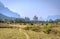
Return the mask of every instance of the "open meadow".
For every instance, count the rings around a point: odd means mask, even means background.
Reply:
[[[0,39],[60,39],[60,0],[0,0]]]
[[[0,23],[0,26],[4,26],[2,27],[0,27],[0,39],[60,39],[60,24],[49,24],[47,25],[43,24],[45,25],[37,24],[32,25],[28,24],[25,25],[21,24],[23,25],[17,24],[6,24]],[[10,27],[5,27],[8,26]],[[45,27],[48,26],[50,27]],[[15,25],[15,26],[14,27],[14,25]]]

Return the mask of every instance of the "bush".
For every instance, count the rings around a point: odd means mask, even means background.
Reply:
[[[31,30],[34,31],[39,31],[41,30],[37,27],[32,27]]]
[[[28,27],[25,27],[22,29],[29,30],[30,27],[26,26]]]
[[[40,28],[38,27],[32,26],[28,26],[23,29],[27,30],[38,31],[40,31]]]
[[[44,32],[48,34],[49,34],[51,30],[51,26],[44,26]]]

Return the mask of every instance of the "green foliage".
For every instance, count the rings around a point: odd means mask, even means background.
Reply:
[[[37,32],[41,30],[37,27],[32,27],[31,30],[33,31],[37,31]]]
[[[15,23],[24,23],[26,21],[22,18],[16,18],[15,21]]]
[[[44,32],[48,34],[50,33],[51,29],[51,25],[47,25],[49,26],[44,26]]]
[[[36,32],[40,31],[40,28],[35,26],[28,26],[22,29],[29,30],[36,31]]]
[[[51,19],[50,18],[49,23],[53,23],[53,20]]]
[[[28,30],[31,28],[27,26],[28,27],[24,27],[23,29]]]
[[[38,17],[35,15],[33,18],[34,21],[38,21]]]
[[[4,22],[1,18],[0,21],[0,23],[3,23]]]
[[[9,20],[10,23],[14,23],[15,21],[11,19],[12,20]]]
[[[25,21],[30,21],[30,18],[26,17],[25,16]]]

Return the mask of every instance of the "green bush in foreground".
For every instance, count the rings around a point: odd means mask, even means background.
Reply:
[[[40,31],[40,28],[35,26],[28,26],[23,29],[28,30],[36,31],[36,32]]]
[[[44,32],[48,34],[49,34],[51,30],[51,26],[44,26]]]
[[[38,27],[32,27],[31,30],[34,31],[38,31],[36,32],[40,31],[40,28]]]
[[[31,28],[29,27],[25,27],[22,29],[28,30]]]

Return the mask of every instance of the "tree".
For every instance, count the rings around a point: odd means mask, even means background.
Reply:
[[[16,18],[15,21],[15,23],[24,23],[25,21],[25,19],[21,18]]]
[[[38,21],[38,17],[35,15],[33,18],[33,23],[37,23]]]
[[[34,21],[38,21],[38,17],[35,15],[33,18]]]
[[[10,23],[14,23],[15,21],[11,19],[9,21]]]
[[[30,18],[26,17],[25,16],[25,21],[30,21]]]
[[[0,23],[3,23],[4,22],[3,19],[0,18]]]
[[[57,19],[54,21],[59,22],[60,22],[60,19]]]
[[[51,19],[50,18],[49,23],[53,23],[53,20]]]
[[[59,21],[60,23],[60,19],[57,19],[53,21],[57,24]]]
[[[26,17],[25,18],[25,23],[30,23],[30,18]]]
[[[4,22],[7,23],[9,22],[9,19],[4,19]]]

